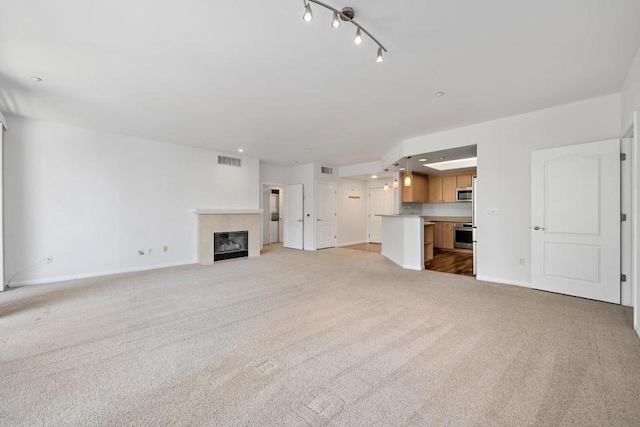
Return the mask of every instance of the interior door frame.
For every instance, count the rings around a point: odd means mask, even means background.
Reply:
[[[264,227],[265,220],[265,216],[271,213],[267,212],[264,212],[264,191],[268,186],[269,190],[273,187],[281,187],[277,189],[281,191],[280,197],[281,196],[280,204],[281,216],[282,214],[282,210],[284,201],[285,193],[284,189],[287,184],[277,183],[273,183],[261,182],[260,201],[260,206],[263,211],[262,214],[261,226],[261,241],[264,240],[264,230],[262,230],[262,227]],[[263,248],[264,242],[262,242],[261,249]],[[283,223],[279,225],[283,228]]]
[[[631,298],[634,311],[633,322],[633,328],[640,339],[640,284],[638,278],[638,274],[640,263],[639,257],[640,253],[640,240],[637,234],[640,221],[640,198],[638,194],[640,188],[638,185],[638,165],[640,165],[640,148],[638,145],[638,113],[634,111],[630,121],[626,126],[622,138],[630,138],[630,153],[627,155],[631,162],[631,183],[630,187],[631,195],[631,210],[630,214],[631,228],[630,264]]]
[[[379,183],[376,182],[367,188],[368,193],[367,196],[367,215],[366,222],[367,226],[366,230],[367,234],[367,240],[366,238],[367,243],[371,243],[370,235],[371,231],[370,224],[371,226],[371,210],[372,202],[371,191],[375,189],[380,189],[384,190],[384,186],[378,186]],[[389,190],[390,196],[390,210],[392,215],[395,211],[394,198],[394,194],[391,192],[392,190],[390,186]]]
[[[334,241],[333,248],[337,247],[337,223],[338,219],[337,214],[337,182],[315,181],[314,186],[315,195],[314,200],[314,214],[315,218],[314,231],[314,250],[318,250],[318,211],[319,213],[318,205],[319,207],[318,201],[319,193],[318,188],[318,184],[322,184],[331,185],[334,187],[334,196],[336,209],[336,213],[334,223]]]

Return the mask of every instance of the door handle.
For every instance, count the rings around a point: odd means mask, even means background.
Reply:
[[[540,230],[545,230],[544,227],[534,226],[533,229],[537,231]]]
[[[304,222],[302,221],[304,220],[301,219],[297,220],[297,222]]]

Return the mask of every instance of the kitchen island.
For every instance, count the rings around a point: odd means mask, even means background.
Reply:
[[[419,215],[380,215],[382,218],[382,255],[386,257],[403,268],[414,270],[424,270],[424,264],[433,258],[434,226],[434,222],[425,221],[424,217]]]

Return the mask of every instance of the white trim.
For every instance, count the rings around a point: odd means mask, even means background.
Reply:
[[[44,279],[17,281],[11,282],[10,287],[13,287],[19,285],[23,286],[26,285],[35,285],[60,282],[64,281],[81,279],[98,277],[119,274],[152,270],[188,265],[197,264],[197,260],[192,260],[190,261],[184,261],[150,266],[138,267],[100,272],[96,273],[62,276]]]
[[[361,244],[370,243],[366,240],[361,240],[363,241],[357,241],[342,243],[337,246],[338,247],[350,246],[351,245]]]
[[[640,340],[640,325],[639,325],[634,328],[637,335]]]
[[[0,131],[3,126],[4,128],[4,129],[8,130],[7,122],[4,115],[3,114],[1,110],[0,113]]]
[[[491,282],[501,284],[517,286],[529,288],[531,288],[531,283],[519,281],[515,281],[506,279],[495,278],[477,275],[476,279],[480,281]]]

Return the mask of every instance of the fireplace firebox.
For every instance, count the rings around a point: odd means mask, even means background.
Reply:
[[[235,231],[231,232],[224,232],[214,233],[214,261],[218,261],[236,258],[248,257],[248,231]]]

